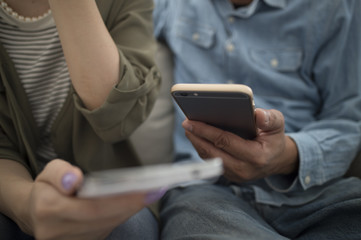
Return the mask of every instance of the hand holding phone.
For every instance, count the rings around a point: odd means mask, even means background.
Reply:
[[[245,139],[251,139],[255,138],[257,134],[255,122],[255,108],[252,90],[248,86],[240,84],[176,84],[172,87],[171,92],[172,96],[185,115],[190,120],[200,121],[233,133]]]

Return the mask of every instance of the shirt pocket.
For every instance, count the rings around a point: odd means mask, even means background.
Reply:
[[[252,60],[254,62],[260,66],[265,68],[272,69],[282,72],[293,72],[299,69],[301,65],[302,61],[303,54],[301,49],[261,49],[263,50],[257,49],[251,49],[249,53]]]
[[[176,27],[176,36],[183,39],[188,41],[188,42],[200,47],[205,48],[210,48],[213,44],[215,40],[215,32],[211,27],[211,26],[204,24],[200,24],[194,21],[190,20],[181,20],[177,22]]]

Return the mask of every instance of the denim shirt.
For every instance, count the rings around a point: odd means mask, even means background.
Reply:
[[[359,148],[361,136],[360,124],[361,112],[361,0],[303,0],[299,1],[277,0],[255,0],[248,6],[235,9],[229,0],[155,0],[154,20],[156,37],[167,43],[174,53],[174,79],[176,83],[233,83],[246,84],[252,88],[256,107],[281,110],[285,118],[285,131],[296,143],[299,155],[299,169],[297,178],[290,178],[280,175],[250,183],[255,191],[257,201],[275,205],[305,203],[321,193],[325,186],[344,175]],[[185,118],[177,106],[175,143],[176,159],[186,158],[199,159],[198,155],[184,135],[181,123]]]

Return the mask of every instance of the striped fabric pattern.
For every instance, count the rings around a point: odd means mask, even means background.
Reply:
[[[51,127],[65,100],[68,94],[70,86],[70,78],[61,45],[55,25],[53,25],[43,29],[25,30],[10,24],[0,17],[0,40],[13,62],[17,71],[30,103],[34,118],[41,132],[41,146],[38,150],[38,154],[43,160],[48,161],[56,157],[51,143],[50,134]]]

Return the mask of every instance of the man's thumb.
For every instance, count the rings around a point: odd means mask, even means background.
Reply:
[[[264,132],[278,131],[281,130],[283,131],[284,127],[284,118],[282,113],[278,111],[273,109],[269,110],[262,109],[257,107],[256,112],[256,124],[257,128],[258,128]]]

